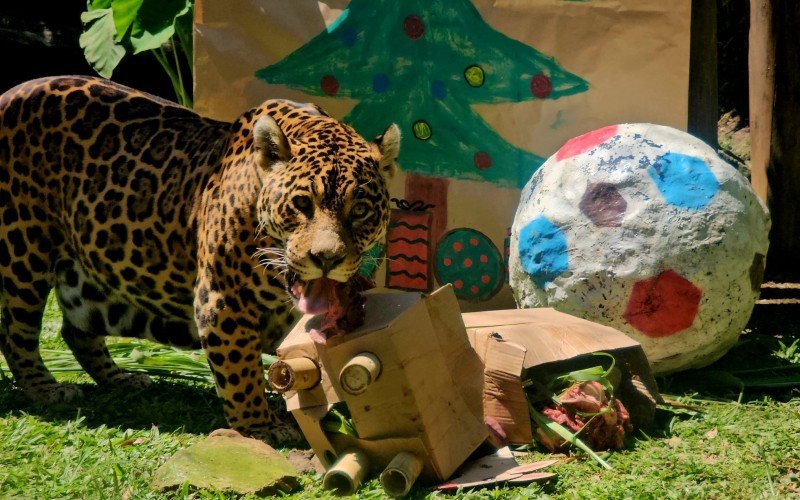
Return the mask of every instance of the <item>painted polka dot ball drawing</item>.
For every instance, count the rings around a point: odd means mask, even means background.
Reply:
[[[718,359],[736,342],[751,313],[760,288],[768,245],[769,214],[743,175],[718,157],[713,149],[685,132],[653,124],[627,124],[604,127],[570,140],[533,175],[522,193],[509,244],[509,279],[519,307],[550,307],[620,329],[641,343],[656,372],[663,373],[704,366]]]

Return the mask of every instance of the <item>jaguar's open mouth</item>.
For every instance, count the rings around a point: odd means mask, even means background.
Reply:
[[[305,314],[319,315],[325,314],[319,329],[312,329],[310,333],[312,338],[315,342],[324,344],[331,337],[339,336],[360,326],[364,320],[364,311],[365,299],[361,292],[374,287],[374,283],[356,274],[349,280],[343,283],[327,278],[319,278],[308,281],[301,280],[296,274],[290,273],[287,280],[287,290],[296,303],[299,311]]]
[[[338,282],[328,278],[323,277],[308,281],[301,280],[296,274],[292,273],[287,283],[287,289],[292,298],[294,299],[300,312],[314,315],[326,313],[333,309],[337,309],[339,305],[337,290],[344,287],[347,284]]]

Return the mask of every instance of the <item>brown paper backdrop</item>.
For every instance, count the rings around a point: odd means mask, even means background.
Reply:
[[[590,82],[588,91],[554,100],[532,100],[523,102],[473,105],[473,109],[507,142],[543,157],[549,156],[569,138],[607,124],[626,122],[653,122],[687,130],[688,104],[691,1],[615,0],[566,1],[562,0],[476,0],[472,2],[489,27],[555,58],[560,66]],[[264,100],[277,97],[304,102],[316,102],[334,116],[343,117],[357,104],[357,100],[312,95],[280,85],[271,85],[255,78],[254,72],[279,61],[302,46],[335,21],[349,2],[345,0],[243,0],[227,2],[197,0],[195,20],[195,102],[198,113],[226,121]],[[502,256],[507,229],[512,223],[520,192],[479,181],[449,180],[446,228],[470,227],[489,237]],[[492,298],[480,302],[462,301],[464,310],[514,307],[509,287],[505,284]],[[392,195],[404,199],[406,175],[402,170],[392,181]],[[380,284],[387,273],[384,265],[376,272]],[[431,277],[429,287],[437,286]],[[432,277],[434,264],[428,266]]]

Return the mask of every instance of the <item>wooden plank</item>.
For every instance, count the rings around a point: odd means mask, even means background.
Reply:
[[[751,46],[750,61],[754,87],[751,91],[758,109],[751,106],[751,127],[756,126],[753,144],[753,159],[758,171],[759,188],[763,190],[764,175],[766,179],[766,197],[772,218],[766,274],[769,280],[795,281],[800,279],[800,261],[796,258],[800,251],[800,213],[795,205],[800,186],[800,79],[800,38],[797,33],[800,22],[800,3],[795,0],[753,0],[751,7],[755,44]]]

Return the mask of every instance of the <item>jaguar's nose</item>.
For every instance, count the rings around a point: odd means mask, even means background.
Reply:
[[[345,256],[337,253],[323,251],[325,252],[309,252],[308,256],[311,262],[319,268],[323,273],[323,275],[327,275],[330,271],[334,269],[344,261]]]

